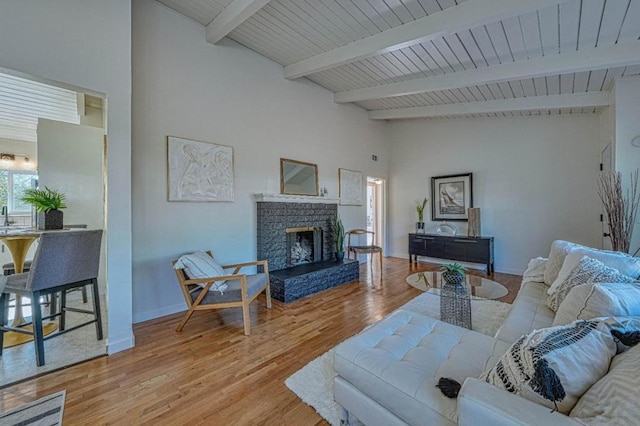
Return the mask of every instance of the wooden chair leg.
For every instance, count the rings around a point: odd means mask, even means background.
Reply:
[[[97,279],[93,279],[91,284],[92,290],[93,308],[94,314],[96,321],[96,330],[97,340],[103,340],[103,334],[102,323],[100,302],[99,293],[98,283]],[[86,294],[86,285],[83,289],[83,294],[87,295]]]
[[[265,292],[267,308],[270,309],[272,308],[272,304],[270,290],[270,282],[268,279],[267,284],[267,285],[265,289]]]
[[[187,322],[195,311],[193,306],[191,307],[190,307],[188,311],[183,318],[178,326],[177,325],[176,331],[178,332],[182,331],[182,330]]]
[[[34,344],[36,359],[36,365],[41,366],[45,364],[45,359],[43,339],[42,319],[41,308],[39,301],[40,296],[38,292],[34,292],[32,296],[32,320]]]
[[[243,313],[244,333],[246,335],[250,335],[250,315],[248,303],[247,304],[245,300],[242,307]]]

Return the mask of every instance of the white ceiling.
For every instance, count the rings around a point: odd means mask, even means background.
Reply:
[[[157,0],[207,27],[207,41],[215,43],[225,36],[283,65],[283,78],[307,78],[332,91],[336,102],[353,102],[369,111],[371,119],[466,116],[499,116],[598,112],[609,102],[608,93],[616,77],[640,74],[640,0],[270,0]]]
[[[5,139],[32,142],[37,142],[37,124],[39,118],[43,118],[70,123],[78,124],[80,121],[78,113],[76,92],[61,88],[6,74],[0,73],[0,138]]]

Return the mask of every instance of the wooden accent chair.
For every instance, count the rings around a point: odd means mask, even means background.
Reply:
[[[208,278],[190,279],[183,269],[174,269],[184,297],[187,304],[188,310],[175,331],[180,332],[195,311],[235,307],[241,307],[243,313],[244,335],[250,335],[250,321],[249,304],[265,291],[267,309],[271,309],[270,282],[269,277],[268,264],[266,260],[227,265],[222,265],[222,269],[234,269],[229,275]],[[263,266],[263,272],[251,275],[239,274],[240,269],[249,266]],[[228,288],[222,292],[209,290],[213,283],[219,281],[227,281]],[[213,257],[211,251],[207,251],[208,256]],[[178,260],[173,260],[174,267]]]
[[[382,247],[376,245],[375,232],[362,229],[354,229],[347,232],[347,258],[350,258],[350,254],[353,253],[356,260],[359,254],[371,254],[370,263],[371,270],[373,271],[372,260],[373,262],[373,253],[379,253],[380,268],[380,272],[382,272]],[[367,244],[367,238],[370,233],[372,236],[372,244]],[[351,241],[352,235],[356,240],[356,245],[352,245]],[[364,238],[364,245],[360,245],[361,241],[361,238]]]
[[[5,286],[0,299],[0,354],[1,356],[4,333],[9,331],[33,335],[36,360],[38,366],[45,365],[44,340],[58,336],[84,326],[95,324],[97,341],[103,339],[102,322],[97,278],[99,270],[102,230],[93,230],[89,231],[69,231],[47,232],[42,234],[29,272],[5,276]],[[17,327],[4,326],[7,322],[9,298],[10,292],[31,299],[33,322],[21,324]],[[91,286],[93,298],[93,310],[71,308],[66,305],[66,291],[84,286]],[[39,297],[61,293],[60,312],[43,317]],[[94,319],[66,329],[66,312],[74,312],[92,315]],[[43,337],[43,320],[55,318],[59,319],[59,332]],[[33,325],[33,331],[24,327],[28,325]]]

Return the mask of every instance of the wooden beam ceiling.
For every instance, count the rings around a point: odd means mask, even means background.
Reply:
[[[369,111],[368,115],[371,120],[405,119],[473,114],[494,113],[512,111],[523,111],[589,107],[601,107],[610,105],[610,92],[590,92],[588,93],[553,95],[474,102],[448,104],[420,107],[402,108],[383,110]]]
[[[577,51],[572,53],[548,56],[522,61],[501,64],[483,68],[468,70],[371,87],[334,93],[334,101],[338,103],[345,103],[446,90],[477,85],[503,82],[507,81],[610,68],[636,65],[640,65],[640,42]]]
[[[285,78],[294,79],[339,66],[365,58],[397,50],[409,46],[453,34],[465,30],[562,3],[569,0],[469,0],[454,7],[448,8],[428,16],[382,32],[289,65],[285,66],[284,71]]]
[[[206,27],[206,39],[209,43],[216,44],[228,34],[267,4],[271,0],[234,0],[212,21]]]

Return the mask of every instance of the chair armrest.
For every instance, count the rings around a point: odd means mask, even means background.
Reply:
[[[248,262],[235,264],[223,265],[222,266],[223,269],[228,269],[235,268],[233,272],[233,274],[237,274],[237,273],[241,268],[251,266],[263,266],[265,272],[268,272],[268,261],[266,260],[257,260],[259,261]]]
[[[549,408],[506,391],[483,381],[473,378],[466,378],[458,397],[458,425],[487,425],[496,426],[519,425],[540,425],[547,424],[557,426],[575,426],[583,424],[576,420],[559,412],[554,412]]]

